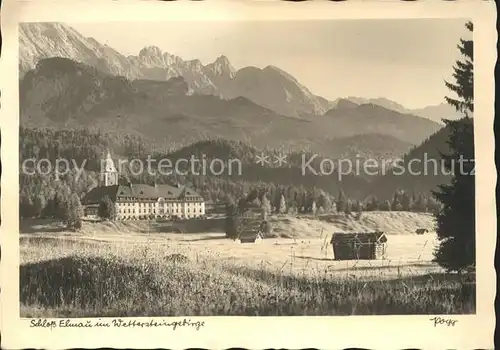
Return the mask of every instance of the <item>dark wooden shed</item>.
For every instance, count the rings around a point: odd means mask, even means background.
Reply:
[[[332,236],[331,243],[333,247],[334,259],[337,260],[370,260],[385,259],[386,255],[387,241],[386,235],[382,232],[365,232],[363,233],[334,233]]]
[[[419,228],[415,230],[416,234],[421,235],[429,232],[429,230],[425,228]]]

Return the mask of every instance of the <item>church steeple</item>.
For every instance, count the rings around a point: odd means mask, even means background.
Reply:
[[[107,154],[107,156],[102,167],[101,168],[101,181],[103,186],[113,186],[118,184],[118,173],[115,167],[113,160],[109,151],[108,149]]]

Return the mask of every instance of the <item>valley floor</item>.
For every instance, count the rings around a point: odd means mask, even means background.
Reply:
[[[76,316],[233,315],[326,315],[383,314],[472,313],[475,307],[475,283],[466,283],[444,272],[431,261],[437,238],[433,232],[418,236],[411,232],[416,218],[408,219],[408,213],[401,214],[388,225],[399,227],[401,234],[388,234],[387,259],[366,261],[334,261],[329,237],[342,226],[355,225],[346,219],[281,217],[273,218],[277,237],[263,239],[260,243],[238,244],[225,238],[218,225],[208,220],[202,224],[209,232],[198,232],[186,223],[172,227],[167,224],[113,223],[86,224],[81,232],[71,233],[48,222],[24,222],[20,236],[21,316]],[[358,220],[358,229],[370,221],[375,226],[382,213],[368,213],[364,221]],[[310,229],[302,229],[303,235],[289,233],[301,225]],[[424,224],[430,218],[422,215],[418,224]],[[282,238],[286,233],[294,238]]]

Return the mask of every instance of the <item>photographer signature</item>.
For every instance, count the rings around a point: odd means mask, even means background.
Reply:
[[[439,325],[444,325],[448,327],[452,327],[455,326],[458,321],[459,320],[448,319],[450,318],[444,318],[436,316],[436,317],[431,318],[430,321],[432,321],[434,323],[434,327],[436,327]]]

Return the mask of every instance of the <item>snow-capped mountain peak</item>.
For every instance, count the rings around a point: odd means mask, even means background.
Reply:
[[[162,57],[162,52],[160,48],[156,46],[148,46],[146,47],[145,47],[139,52],[139,56],[142,57],[146,56],[149,57]]]
[[[235,73],[236,71],[232,65],[227,57],[221,54],[214,62],[209,64],[205,66],[205,70],[208,74],[212,74],[215,76],[222,76],[230,79],[234,78]]]
[[[244,97],[260,105],[282,114],[290,116],[322,114],[330,107],[331,102],[313,94],[288,73],[274,66],[269,66],[263,69],[245,67],[238,71],[232,66],[229,59],[222,54],[213,62],[204,66],[199,59],[186,60],[164,51],[156,46],[146,46],[135,55],[125,56],[108,46],[100,43],[95,39],[85,37],[69,26],[59,23],[28,23],[20,25],[20,77],[29,70],[34,68],[40,59],[54,57],[68,58],[94,67],[104,72],[133,79],[167,80],[174,77],[182,76],[188,84],[190,91],[201,94],[217,95],[225,98]]]

